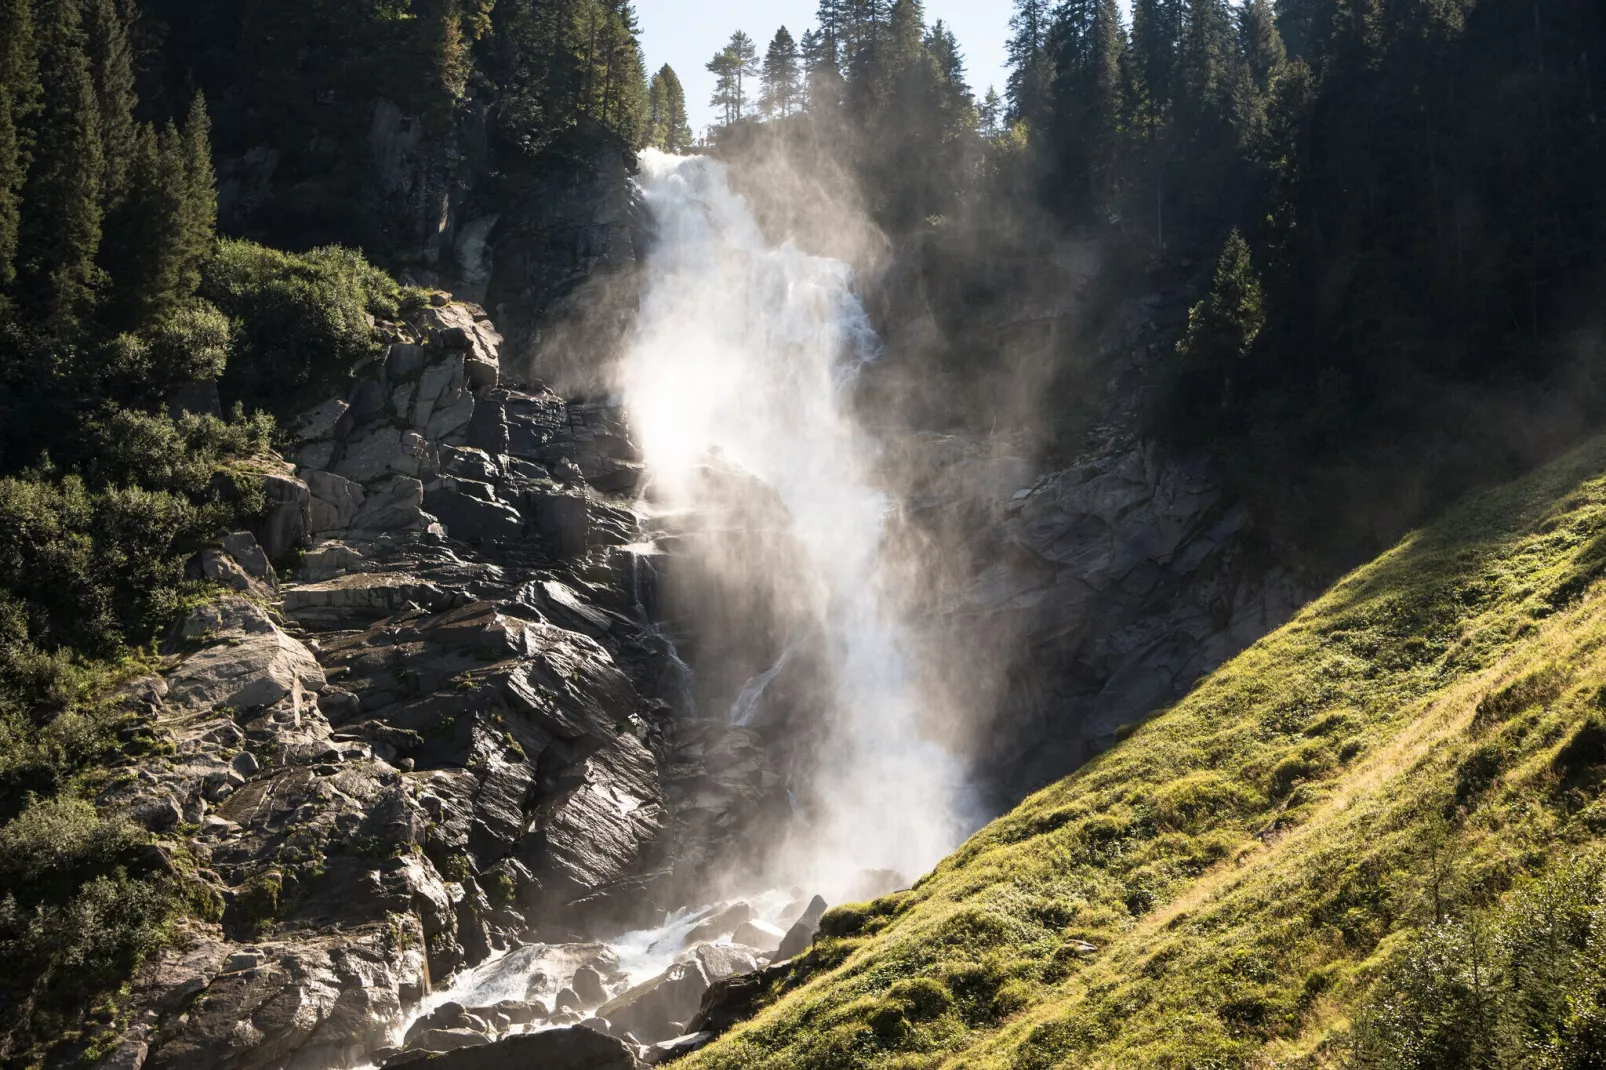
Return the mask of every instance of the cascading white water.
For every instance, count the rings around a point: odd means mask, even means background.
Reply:
[[[731,189],[724,165],[705,157],[672,157],[648,150],[641,157],[640,185],[655,228],[635,337],[620,368],[620,386],[659,493],[691,502],[693,475],[712,454],[747,471],[776,492],[790,514],[791,536],[807,558],[807,589],[785,592],[817,622],[834,654],[835,694],[819,697],[832,716],[813,784],[792,786],[809,800],[813,826],[797,834],[787,872],[770,875],[827,892],[847,888],[855,872],[889,868],[911,877],[928,869],[968,831],[963,772],[954,757],[921,737],[918,724],[921,702],[906,651],[906,633],[883,591],[883,534],[889,502],[872,477],[876,445],[849,413],[845,388],[880,348],[843,263],[768,244],[746,202]],[[743,691],[734,716],[749,717],[756,696]],[[751,583],[781,582],[754,575]],[[761,691],[768,678],[749,683]]]

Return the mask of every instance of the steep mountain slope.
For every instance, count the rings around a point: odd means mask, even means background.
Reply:
[[[1606,602],[1593,585],[1606,564],[1606,439],[1597,439],[1522,480],[1468,501],[1351,576],[1098,759],[986,827],[912,890],[828,912],[808,957],[768,975],[768,1008],[681,1065],[698,1068],[898,1066],[902,1067],[1193,1066],[1339,1061],[1352,1025],[1397,977],[1390,964],[1412,955],[1420,933],[1509,898],[1587,854],[1606,818],[1598,793],[1606,770],[1602,701],[1606,671]],[[1535,1015],[1535,1044],[1563,1044],[1570,1033]]]

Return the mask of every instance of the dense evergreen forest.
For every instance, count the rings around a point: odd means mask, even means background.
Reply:
[[[1129,24],[1113,0],[1016,0],[1007,92],[976,98],[955,35],[913,0],[822,0],[814,26],[777,29],[765,47],[739,30],[710,62],[722,121],[700,144],[734,160],[765,145],[844,168],[952,343],[922,357],[944,375],[986,377],[989,350],[967,344],[980,310],[997,307],[1032,261],[1065,240],[1095,238],[1108,250],[1111,305],[1163,284],[1191,288],[1185,328],[1159,358],[1147,432],[1175,452],[1207,451],[1230,471],[1236,490],[1326,566],[1364,556],[1468,485],[1516,470],[1569,444],[1606,414],[1606,321],[1606,7],[1589,0],[1135,0]],[[440,132],[474,121],[509,172],[583,126],[634,148],[694,149],[683,85],[668,65],[649,75],[629,0],[0,0],[0,960],[0,1059],[9,1059],[99,1011],[180,912],[216,909],[187,899],[184,867],[87,803],[127,740],[104,689],[141,671],[154,643],[204,590],[184,561],[264,506],[257,461],[275,441],[275,418],[376,348],[368,323],[428,299],[391,276],[413,265],[387,252],[388,234],[353,223],[376,96]],[[248,232],[219,235],[219,161],[274,144],[282,195]],[[1089,357],[1078,348],[1035,417],[1051,425]],[[196,388],[228,405],[188,404]]]
[[[741,32],[710,63],[720,82],[714,102],[731,121],[713,137],[733,149],[752,140],[754,125],[786,129],[814,152],[847,159],[882,227],[923,265],[929,300],[952,334],[1015,282],[996,275],[997,254],[1029,254],[1068,236],[1097,237],[1127,270],[1108,296],[1119,300],[1180,275],[1200,296],[1165,371],[1150,430],[1177,450],[1206,448],[1231,464],[1241,489],[1347,560],[1356,560],[1474,480],[1511,472],[1571,440],[1601,414],[1599,289],[1606,260],[1605,119],[1600,108],[1606,13],[1588,0],[1248,0],[1136,0],[1128,25],[1113,0],[1017,0],[1006,97],[974,98],[957,42],[941,22],[926,26],[919,0],[825,0],[799,43],[782,27],[760,62],[757,47]],[[972,345],[952,358],[984,375],[987,355]]]

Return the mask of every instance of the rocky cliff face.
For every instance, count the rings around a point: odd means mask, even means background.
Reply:
[[[1100,399],[1093,428],[1068,466],[1046,469],[1033,461],[1033,443],[1026,435],[917,434],[894,461],[911,478],[904,523],[926,543],[941,547],[948,566],[910,583],[936,663],[928,667],[972,724],[958,743],[973,756],[977,774],[999,804],[1009,804],[1080,766],[1152,712],[1181,698],[1199,678],[1292,616],[1311,594],[1290,566],[1298,554],[1276,543],[1231,496],[1208,456],[1164,456],[1140,435],[1150,372],[1172,350],[1191,294],[1175,285],[1124,302],[1088,362],[1104,379],[1088,391]],[[1091,312],[1085,294],[1101,269],[1096,249],[1083,242],[1040,272],[1060,283],[1047,294],[1027,292],[990,331],[1002,340],[1002,363],[1024,367],[1087,333],[1079,325]]]
[[[141,975],[129,1003],[129,1027],[106,1066],[245,1069],[360,1065],[389,1043],[398,1024],[448,973],[534,938],[563,949],[548,1000],[584,965],[609,985],[621,976],[602,948],[573,941],[661,918],[698,877],[676,860],[709,857],[740,831],[740,811],[776,781],[739,729],[676,724],[677,666],[644,609],[654,585],[654,552],[631,506],[642,463],[620,411],[502,384],[499,336],[477,305],[441,301],[411,322],[377,325],[388,345],[344,393],[299,420],[291,459],[261,463],[276,505],[256,532],[241,532],[196,560],[194,568],[235,592],[196,610],[169,640],[166,670],[132,690],[149,756],[101,800],[179,842],[218,909]],[[268,556],[294,564],[276,575]]]

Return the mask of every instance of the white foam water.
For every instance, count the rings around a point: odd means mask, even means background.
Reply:
[[[644,449],[655,489],[671,504],[692,505],[694,474],[713,455],[748,472],[776,493],[790,512],[791,536],[807,557],[804,590],[776,591],[818,621],[834,659],[835,694],[821,696],[820,707],[832,712],[812,783],[791,785],[812,818],[794,830],[789,855],[769,880],[823,891],[846,890],[864,870],[892,870],[913,877],[937,862],[966,832],[969,813],[962,767],[955,757],[922,737],[919,724],[922,701],[907,658],[906,630],[885,596],[883,538],[889,500],[874,482],[875,443],[848,411],[847,386],[880,349],[845,264],[767,241],[746,202],[732,190],[724,165],[706,157],[672,157],[651,150],[642,153],[639,182],[654,228],[636,332],[619,371],[623,399]],[[750,716],[758,695],[742,695],[731,712],[738,723]],[[754,575],[743,580],[756,584],[790,582]]]

